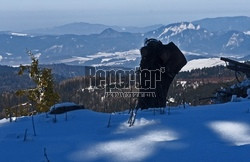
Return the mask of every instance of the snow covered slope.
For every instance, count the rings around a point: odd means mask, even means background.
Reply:
[[[57,123],[53,122],[54,115],[48,118],[43,114],[35,116],[35,121],[37,136],[33,136],[32,126],[30,117],[17,118],[17,122],[9,123],[6,119],[0,120],[0,162],[41,162],[46,161],[44,154],[44,149],[49,160],[53,162],[81,161],[112,161],[116,162],[121,161],[155,161],[159,162],[172,161],[200,161],[204,162],[209,161],[249,161],[250,157],[250,99],[245,101],[214,105],[182,108],[184,107],[179,107],[171,109],[170,114],[160,115],[158,110],[154,116],[153,110],[139,111],[134,127],[128,127],[127,120],[129,115],[125,112],[111,114],[111,120],[110,127],[106,128],[110,114],[98,113],[87,110],[81,110],[68,113],[68,118],[67,122],[64,115],[57,116]],[[23,141],[25,130],[27,128],[27,140]]]
[[[201,59],[196,59],[189,61],[188,62],[181,70],[182,71],[189,71],[195,69],[199,69],[211,67],[222,65],[225,65],[225,62],[220,60],[220,58],[203,58]]]

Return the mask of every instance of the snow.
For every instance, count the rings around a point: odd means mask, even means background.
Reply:
[[[110,66],[119,65],[123,65],[127,62],[133,60],[131,61],[135,61],[136,59],[141,57],[139,49],[133,49],[131,50],[119,52],[99,52],[95,54],[86,56],[87,57],[82,57],[72,56],[72,58],[68,58],[63,60],[60,60],[59,63],[68,63],[76,61],[83,64],[84,63],[87,61],[90,61],[96,59],[101,59],[101,62],[97,64],[93,64],[92,66]]]
[[[0,120],[0,127],[1,125],[2,124],[7,123],[9,121],[7,119],[4,119]]]
[[[182,50],[182,53],[185,55],[192,55],[199,56],[206,55],[204,53],[202,54],[200,53],[190,52]]]
[[[7,52],[6,51],[6,55],[11,56],[14,54]]]
[[[225,63],[224,62],[219,59],[221,58],[206,58],[202,59],[197,59],[189,61],[182,69],[181,71],[189,71],[195,69],[199,69],[207,67],[219,66],[220,65],[225,65]]]
[[[3,58],[0,54],[0,62]]]
[[[245,35],[250,35],[250,31],[245,31],[247,32],[244,32]]]
[[[76,56],[72,56],[72,58],[70,58],[64,59],[59,61],[59,63],[69,63],[77,61],[80,63],[85,63],[86,61],[93,60],[91,58],[81,57]]]
[[[108,53],[102,52],[96,53],[98,54],[87,56],[93,58],[105,58],[103,59],[102,59],[101,63],[92,65],[95,66],[111,66],[120,65],[124,65],[129,61],[135,61],[136,59],[141,57],[139,49],[132,49],[132,50],[120,52]]]
[[[16,36],[24,37],[29,35],[28,34],[18,33],[13,33],[15,32],[11,33],[11,35]]]
[[[54,51],[54,53],[57,51],[61,52],[63,48],[63,45],[54,45],[50,47],[46,49],[45,48],[45,52]]]
[[[101,63],[107,62],[113,59],[111,58],[105,58],[101,60]]]
[[[99,144],[93,147],[85,153],[85,151],[83,152],[76,153],[77,156],[77,153],[80,158],[83,154],[87,159],[92,160],[90,159],[95,159],[99,156],[110,156],[116,161],[127,161],[142,160],[153,153],[155,150],[157,143],[162,142],[175,141],[177,138],[174,132],[168,131],[164,130],[166,131],[150,131],[145,134],[138,137],[134,139],[130,139],[122,141],[119,140],[115,141],[107,142]],[[96,152],[100,154],[97,156]]]
[[[43,53],[37,53],[36,52],[35,57],[39,59],[42,54]]]
[[[71,56],[71,58],[69,58],[63,59],[58,61],[58,63],[67,63],[78,62],[79,64],[83,64],[87,62],[87,61],[91,61],[96,59],[99,61],[96,63],[90,65],[95,67],[102,66],[117,66],[121,65],[126,67],[126,63],[130,61],[134,61],[137,59],[141,60],[140,50],[138,49],[131,49],[131,50],[119,52],[99,52],[92,55],[88,55],[83,57],[77,56]],[[181,70],[184,71],[188,71],[194,69],[207,67],[211,67],[219,65],[225,65],[223,61],[220,60],[220,58],[207,58],[205,59],[195,59],[188,62],[186,66]],[[181,51],[186,55],[197,55],[195,56],[208,55],[205,53],[202,54],[198,53],[185,51]]]
[[[226,45],[226,47],[231,47],[232,50],[234,47],[238,47],[240,44],[240,43],[244,41],[244,39],[239,37],[241,36],[240,35],[235,33],[230,37],[230,38]]]
[[[196,26],[191,23],[181,23],[179,26],[179,24],[174,26],[170,26],[170,27],[164,29],[164,30],[158,37],[158,38],[162,38],[161,37],[169,32],[171,32],[171,35],[169,36],[173,36],[178,34],[184,31],[185,30],[199,30],[200,28],[200,26],[198,25]]]
[[[177,86],[180,85],[183,87],[186,86],[187,82],[188,81],[177,81]]]
[[[50,111],[54,110],[58,108],[64,107],[77,106],[75,103],[69,102],[62,102],[64,103],[60,103],[53,105],[54,106],[50,107]]]
[[[123,161],[129,162],[138,161],[202,161],[204,162],[209,161],[249,161],[250,157],[250,115],[249,110],[250,100],[246,99],[239,102],[233,102],[222,104],[192,107],[188,105],[185,109],[181,106],[175,108],[171,108],[170,113],[160,115],[158,108],[155,115],[152,109],[142,111],[138,111],[137,118],[133,127],[128,127],[127,120],[129,116],[128,111],[111,114],[110,128],[106,128],[110,114],[93,112],[85,109],[83,110],[72,111],[67,113],[67,122],[64,114],[57,116],[57,123],[53,122],[54,115],[50,115],[47,119],[45,114],[35,115],[34,119],[36,127],[37,136],[33,136],[31,117],[19,117],[16,122],[9,123],[6,119],[0,120],[0,161],[8,162],[17,161],[46,161],[44,154],[44,147],[49,161],[76,161],[108,161],[112,162]],[[27,140],[23,141],[25,130],[27,128]]]
[[[250,145],[250,127],[248,124],[241,122],[223,121],[214,121],[216,122],[211,122],[209,125],[216,133],[220,135],[220,137],[227,141],[228,141],[232,144],[231,145],[239,146],[246,145]]]

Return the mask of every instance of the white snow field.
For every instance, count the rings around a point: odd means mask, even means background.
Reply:
[[[31,117],[26,117],[18,118],[16,122],[9,123],[9,121],[5,119],[0,120],[0,162],[47,162],[46,155],[50,162],[89,162],[93,161],[120,162],[133,162],[137,161],[150,162],[228,162],[250,162],[250,100],[245,99],[240,102],[232,102],[224,104],[192,107],[190,106],[184,109],[182,106],[170,109],[170,114],[166,113],[161,115],[157,109],[154,116],[153,110],[138,111],[137,119],[133,127],[129,127],[127,123],[128,112],[113,113],[111,116],[110,127],[107,126],[110,114],[93,112],[89,110],[78,110],[67,113],[67,122],[64,114],[57,116],[57,123],[53,122],[54,114],[48,117],[44,114],[34,116],[37,136],[33,136]],[[26,141],[23,141],[25,132],[27,128],[27,134]]]
[[[183,71],[190,71],[194,69],[199,69],[212,67],[221,65],[225,65],[225,62],[221,60],[219,59],[221,58],[204,58],[200,59],[195,59],[187,62],[187,64],[180,70]]]

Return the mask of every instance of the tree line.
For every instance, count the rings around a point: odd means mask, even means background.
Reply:
[[[0,94],[0,104],[1,118],[12,112],[13,116],[29,115],[35,108],[36,112],[41,112],[48,111],[50,106],[51,106],[55,103],[62,102],[74,102],[80,105],[84,105],[86,108],[102,112],[110,112],[126,110],[135,106],[136,104],[136,97],[117,97],[105,96],[105,91],[102,89],[95,89],[90,85],[88,76],[76,77],[70,79],[66,79],[58,82],[54,82],[51,69],[45,68],[39,68],[37,59],[30,54],[32,62],[30,66],[20,66],[19,74],[23,74],[23,78],[26,74],[26,79],[22,80],[32,83],[25,87],[24,87],[18,91],[5,91]],[[211,103],[211,97],[221,88],[231,85],[236,82],[234,75],[234,73],[223,66],[216,66],[216,67],[197,69],[185,72],[180,72],[174,80],[168,92],[168,105],[173,106],[179,105],[185,103],[192,105],[209,104]],[[134,87],[132,87],[126,91],[136,92],[138,90]],[[29,81],[27,81],[27,76],[29,76]],[[19,75],[20,79],[22,79]]]

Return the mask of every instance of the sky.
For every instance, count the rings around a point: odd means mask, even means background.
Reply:
[[[19,31],[31,29],[52,27],[74,22],[84,22],[110,25],[129,26],[145,26],[157,24],[166,24],[184,21],[191,21],[206,18],[226,16],[250,16],[250,0],[179,0],[40,0],[42,1],[34,0],[0,0],[0,31],[12,30]]]

